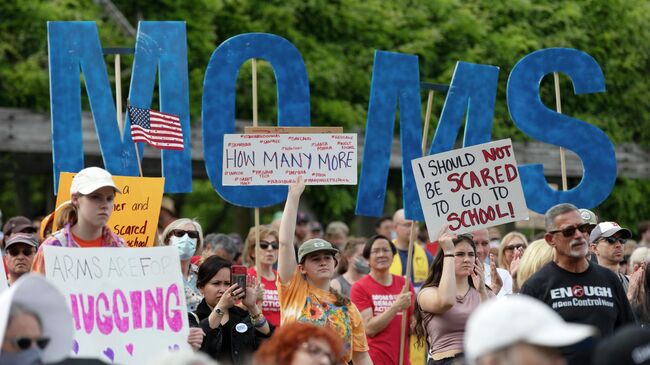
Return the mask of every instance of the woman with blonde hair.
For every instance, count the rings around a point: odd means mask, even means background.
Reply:
[[[32,264],[32,270],[44,274],[43,246],[52,246],[88,248],[91,247],[123,247],[125,244],[123,239],[111,231],[107,224],[113,211],[115,195],[121,192],[117,187],[108,171],[98,167],[89,167],[80,171],[74,176],[70,188],[71,200],[63,205],[57,215],[57,222],[60,217],[63,228],[54,233],[41,244]]]
[[[277,283],[276,285],[277,273],[272,267],[278,262],[278,232],[269,225],[259,226],[260,248],[259,255],[256,252],[255,226],[251,228],[245,241],[245,245],[243,253],[243,261],[244,265],[249,267],[248,274],[255,279],[258,276],[257,267],[259,267],[260,282],[263,286],[263,291],[261,307],[263,314],[272,325],[276,327],[280,325],[280,303],[278,298]],[[259,261],[256,261],[259,256]]]
[[[513,277],[516,286],[512,289],[518,292],[526,280],[527,280],[542,267],[553,259],[553,249],[543,238],[532,242],[525,251],[522,257],[515,277]]]
[[[179,253],[181,272],[183,277],[187,308],[188,311],[194,311],[203,298],[197,286],[197,281],[198,267],[190,262],[194,255],[200,255],[203,244],[203,234],[201,226],[195,219],[181,218],[170,223],[162,232],[162,243],[166,246],[173,246],[177,248]]]
[[[528,241],[522,233],[514,231],[504,235],[498,248],[498,267],[507,270],[512,276],[516,276],[516,270],[522,256],[528,245]]]

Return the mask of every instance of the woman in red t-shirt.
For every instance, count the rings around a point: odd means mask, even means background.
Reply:
[[[263,294],[261,306],[263,314],[272,325],[276,327],[280,326],[280,305],[276,283],[276,272],[272,267],[277,263],[278,257],[278,232],[269,226],[259,226],[260,248],[259,256],[256,252],[255,245],[255,227],[251,228],[246,239],[246,245],[243,252],[243,261],[245,265],[249,267],[248,274],[257,279],[256,262],[256,258],[260,257],[259,266],[261,283],[263,286]]]

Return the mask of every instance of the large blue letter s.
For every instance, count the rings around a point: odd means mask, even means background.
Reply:
[[[614,148],[607,135],[598,128],[578,119],[555,112],[544,105],[539,95],[540,83],[544,76],[553,72],[561,72],[572,78],[575,94],[605,92],[604,76],[598,64],[590,55],[574,49],[552,48],[534,52],[526,56],[515,65],[509,77],[507,88],[507,99],[509,111],[514,122],[524,133],[541,141],[564,147],[573,151],[581,158],[584,168],[583,177],[579,185],[567,191],[554,190],[547,184],[543,171],[543,166],[539,164],[519,166],[519,168],[527,204],[530,209],[543,214],[547,209],[558,203],[568,202],[580,207],[591,208],[596,206],[606,199],[613,187],[616,177],[616,161]]]

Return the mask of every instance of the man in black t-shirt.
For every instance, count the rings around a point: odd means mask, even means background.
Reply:
[[[544,237],[547,242],[554,250],[554,260],[542,268],[523,284],[521,293],[534,297],[546,303],[566,321],[593,325],[599,329],[601,336],[607,336],[613,333],[615,329],[629,323],[634,323],[635,319],[621,283],[613,272],[596,264],[590,263],[586,258],[588,248],[588,224],[584,224],[577,208],[570,204],[559,204],[549,209],[545,214],[546,233]],[[575,354],[568,354],[568,360],[576,360]]]

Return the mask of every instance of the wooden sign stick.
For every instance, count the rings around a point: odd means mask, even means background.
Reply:
[[[563,147],[560,147],[560,159],[561,167],[562,189],[564,191],[568,190],[567,177],[566,164],[565,155],[565,151]],[[554,72],[555,100],[556,98],[556,110],[558,113],[562,113],[561,100],[559,78],[559,74],[556,72]]]
[[[260,259],[261,255],[260,238],[260,212],[259,208],[254,208],[255,234],[255,269],[257,274],[256,277],[257,284],[261,283],[261,266]],[[252,68],[252,97],[253,127],[258,127],[258,111],[257,88],[257,63],[254,57],[251,64]]]
[[[413,258],[414,248],[416,237],[417,226],[418,222],[412,220],[409,238],[409,243],[406,270],[406,277],[405,284],[402,290],[402,293],[408,293],[412,274]],[[422,140],[422,155],[426,156],[426,150],[428,134],[428,130],[430,121],[434,91],[429,89],[425,118],[425,122]],[[406,310],[402,312],[402,318],[400,336],[400,346],[399,365],[403,365],[404,349],[406,337],[407,316],[407,312]]]

